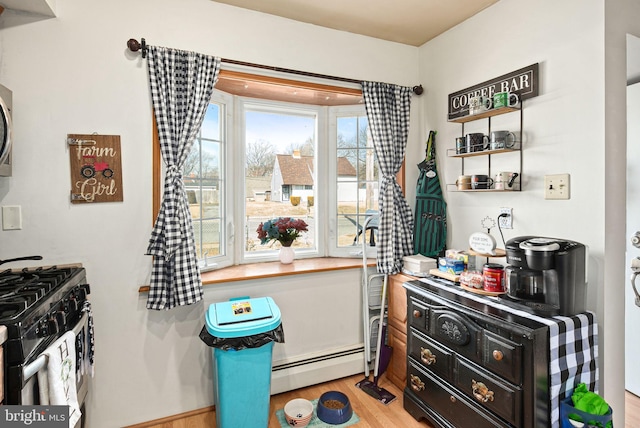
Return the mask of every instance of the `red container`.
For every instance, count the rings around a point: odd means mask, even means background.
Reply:
[[[494,292],[501,293],[505,291],[504,286],[504,267],[499,264],[488,263],[484,265],[483,272],[483,289],[488,292]]]

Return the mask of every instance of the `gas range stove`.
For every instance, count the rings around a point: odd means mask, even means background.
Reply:
[[[8,340],[5,345],[5,359],[8,364],[23,364],[29,361],[36,350],[40,351],[76,323],[81,315],[80,310],[89,293],[89,286],[86,282],[85,268],[79,267],[62,267],[52,266],[18,270],[7,270],[0,272],[0,325],[6,325],[8,333]]]

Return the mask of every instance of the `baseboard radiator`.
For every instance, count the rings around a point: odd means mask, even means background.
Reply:
[[[294,359],[274,361],[272,368],[271,394],[276,394],[349,376],[359,373],[364,373],[364,347],[360,345],[356,347],[332,350],[322,353],[302,356]]]

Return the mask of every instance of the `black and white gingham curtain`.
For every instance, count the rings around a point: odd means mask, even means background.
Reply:
[[[153,106],[158,128],[162,156],[166,165],[163,199],[146,254],[154,256],[147,309],[170,309],[176,306],[192,304],[202,299],[203,293],[195,246],[193,228],[182,177],[183,165],[202,123],[220,68],[220,58],[195,53],[150,45],[148,55],[149,79]]]
[[[402,190],[396,179],[396,175],[401,167],[405,154],[409,128],[410,104],[412,93],[412,88],[377,82],[362,82],[363,94],[370,129],[382,177],[379,196],[380,214],[377,247],[377,269],[379,273],[394,274],[401,270],[403,256],[413,254],[413,217],[412,210],[402,194]]]

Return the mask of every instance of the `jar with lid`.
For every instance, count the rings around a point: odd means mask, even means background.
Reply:
[[[494,263],[486,263],[483,268],[483,287],[484,291],[490,292],[501,293],[505,291],[504,286],[504,268],[502,265]]]

